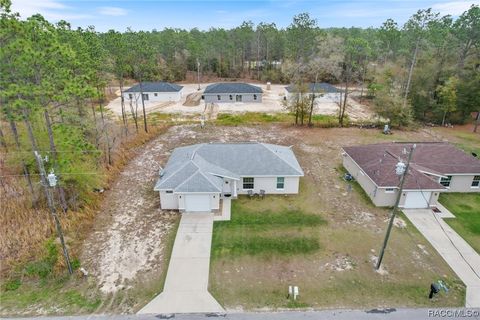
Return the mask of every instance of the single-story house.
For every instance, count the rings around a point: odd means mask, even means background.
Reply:
[[[216,83],[207,86],[204,91],[203,96],[206,103],[223,103],[246,102],[262,102],[262,96],[263,92],[261,88],[247,83]]]
[[[299,189],[299,180],[304,174],[291,148],[284,146],[253,142],[245,143],[205,143],[176,148],[172,153],[164,169],[160,170],[160,176],[153,190],[160,192],[160,204],[162,209],[175,209],[186,212],[228,212],[228,220],[230,209],[231,199],[235,199],[240,194],[297,194]]]
[[[304,95],[308,95],[310,98],[313,93],[317,94],[315,100],[321,102],[338,102],[341,96],[342,90],[339,89],[330,84],[326,83],[306,83],[305,86],[306,92],[302,93]],[[293,84],[285,87],[285,99],[288,100],[297,96],[298,92],[297,85]]]
[[[139,84],[137,84],[128,89],[124,90],[123,95],[126,102],[130,100],[134,101],[136,100],[141,101],[141,93],[143,90],[144,102],[158,102],[175,101],[179,101],[182,97],[182,92],[183,86],[178,85],[173,83],[161,82],[142,82],[142,91]]]
[[[441,142],[421,142],[417,144],[413,154],[408,174],[404,183],[404,188],[400,200],[399,206],[405,208],[422,208],[435,207],[440,193],[445,192],[480,192],[480,160],[463,152],[452,144]],[[409,151],[413,143],[383,143],[377,144],[343,147],[343,166],[358,182],[376,206],[393,206],[399,191],[400,177],[395,174],[396,164],[400,161],[407,163]]]

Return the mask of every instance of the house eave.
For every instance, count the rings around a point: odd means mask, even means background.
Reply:
[[[403,191],[434,191],[441,192],[447,190],[446,188],[442,189],[425,188],[420,188],[422,189],[403,189]]]
[[[443,178],[446,178],[446,175],[435,173],[430,172],[423,170],[418,169],[416,170],[424,174],[431,175]]]
[[[448,176],[453,176],[464,175],[468,176],[475,175],[480,175],[480,173],[478,172],[476,173],[446,173],[443,175]]]

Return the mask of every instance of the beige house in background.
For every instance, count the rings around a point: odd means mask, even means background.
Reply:
[[[416,148],[413,155],[409,171],[404,184],[404,188],[401,196],[399,206],[405,208],[422,208],[435,207],[440,193],[445,192],[480,192],[480,160],[448,143],[425,142],[427,143],[416,143]],[[395,167],[399,160],[406,163],[408,156],[406,151],[410,150],[412,143],[386,143],[357,146],[343,147],[343,166],[359,183],[376,206],[393,206],[399,191],[399,178],[395,173]]]

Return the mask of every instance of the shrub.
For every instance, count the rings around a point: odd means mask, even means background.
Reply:
[[[46,242],[45,249],[46,253],[42,259],[38,261],[33,261],[26,265],[25,270],[26,274],[30,276],[37,276],[43,279],[49,276],[53,271],[56,264],[58,260],[58,249],[53,239],[51,239]]]
[[[14,279],[7,281],[3,286],[5,291],[13,291],[18,289],[21,285],[21,280],[19,279]]]

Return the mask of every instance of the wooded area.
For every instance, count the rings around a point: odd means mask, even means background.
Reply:
[[[13,188],[6,180],[12,178],[24,188],[33,209],[38,206],[40,195],[38,180],[39,171],[33,151],[37,151],[45,158],[46,171],[55,171],[59,180],[56,195],[63,211],[76,210],[88,203],[93,189],[101,187],[105,170],[115,165],[112,153],[137,134],[149,129],[144,106],[142,115],[122,103],[122,120],[118,121],[106,115],[104,108],[109,86],[118,86],[122,92],[127,81],[185,81],[199,66],[202,77],[255,80],[264,82],[304,84],[308,82],[327,82],[340,85],[345,92],[339,108],[339,124],[343,125],[348,94],[352,87],[360,88],[362,99],[370,99],[378,114],[395,126],[407,126],[416,121],[424,123],[462,123],[471,119],[471,113],[480,109],[480,6],[473,6],[456,20],[449,16],[441,16],[430,9],[419,10],[402,27],[389,18],[380,28],[339,28],[321,29],[314,18],[307,13],[294,16],[291,24],[285,30],[272,23],[254,24],[248,21],[233,29],[212,28],[208,31],[172,29],[146,31],[98,32],[92,27],[84,29],[72,29],[68,22],[50,23],[38,14],[22,21],[10,8],[8,1],[2,1],[0,28],[0,100],[1,104],[0,141],[3,149],[1,159],[10,170],[2,170],[1,184],[4,189]],[[301,118],[311,116],[311,101],[302,101]]]

